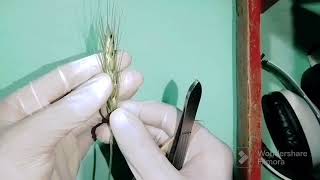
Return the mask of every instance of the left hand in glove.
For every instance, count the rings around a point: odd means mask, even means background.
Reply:
[[[47,180],[51,179],[58,180],[75,180],[81,160],[88,150],[93,141],[91,137],[91,128],[100,122],[102,118],[98,112],[107,100],[113,89],[110,77],[103,73],[98,59],[98,55],[93,55],[77,61],[67,64],[31,83],[27,86],[0,102],[0,161],[1,179],[9,180]],[[135,71],[126,69],[132,61],[128,54],[124,53],[117,57],[121,57],[121,69],[120,100],[127,99],[134,95],[137,90],[143,82],[143,78],[141,74]],[[102,126],[96,130],[98,139],[105,136],[105,132],[101,130]]]

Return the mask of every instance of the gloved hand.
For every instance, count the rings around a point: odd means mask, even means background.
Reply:
[[[100,122],[102,118],[98,111],[107,100],[112,91],[112,85],[110,77],[102,72],[101,66],[97,55],[93,55],[65,65],[37,80],[0,102],[0,159],[1,179],[23,180],[45,180],[49,179],[62,180],[75,180],[80,162],[88,150],[89,146],[93,143],[90,132],[92,127]],[[118,56],[118,62],[121,58],[121,67],[120,100],[128,99],[133,96],[144,80],[141,74],[127,68],[131,62],[130,56],[126,53],[123,53]],[[96,130],[98,139],[106,135],[103,131],[105,124]]]
[[[179,110],[172,106],[164,104],[151,102],[142,102],[128,101],[121,103],[120,107],[111,114],[110,121],[111,128],[118,145],[124,156],[129,166],[137,180],[232,180],[233,156],[230,148],[219,140],[197,122],[195,122],[192,132],[190,143],[187,153],[183,168],[179,171],[175,169],[167,159],[159,147],[167,143],[174,135],[178,125],[179,114]],[[104,132],[111,131],[106,128]],[[109,139],[105,135],[106,140]]]

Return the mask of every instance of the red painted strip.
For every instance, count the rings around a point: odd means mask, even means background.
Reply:
[[[260,159],[261,143],[262,133],[261,122],[262,118],[261,101],[261,89],[262,85],[261,80],[261,58],[260,60],[261,52],[260,40],[261,14],[261,0],[249,0],[249,33],[250,31],[249,40],[249,59],[250,57],[249,64],[249,99],[249,133],[250,159],[249,172],[248,180],[261,180],[261,165],[259,159]]]

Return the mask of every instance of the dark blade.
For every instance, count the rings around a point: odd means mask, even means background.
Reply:
[[[169,161],[172,163],[175,168],[179,170],[182,168],[185,158],[189,143],[189,141],[195,119],[196,114],[200,101],[202,90],[202,88],[200,82],[196,80],[190,87],[187,94],[185,102],[184,108],[175,137],[173,143],[171,150],[168,156]]]

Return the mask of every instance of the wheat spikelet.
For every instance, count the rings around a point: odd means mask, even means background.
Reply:
[[[121,58],[117,58],[118,54],[118,47],[120,39],[119,36],[120,16],[116,17],[116,11],[115,4],[113,1],[112,10],[108,0],[107,7],[107,16],[106,18],[107,22],[100,16],[98,24],[99,41],[99,45],[102,50],[103,51],[99,54],[99,58],[103,72],[109,75],[111,79],[113,87],[113,90],[109,98],[106,103],[106,107],[101,107],[107,111],[108,117],[118,106],[119,98],[120,78],[120,74]],[[113,137],[111,132],[110,145],[110,149],[109,170],[108,179],[111,180],[111,174],[113,154]]]
[[[120,76],[120,66],[121,60],[117,62],[117,58],[119,39],[119,31],[120,15],[117,22],[113,11],[111,17],[112,24],[108,24],[110,23],[109,16],[107,16],[107,21],[106,25],[101,17],[100,20],[99,24],[100,30],[100,45],[102,49],[102,53],[99,56],[99,58],[103,71],[109,75],[112,81],[113,87],[113,91],[107,102],[107,106],[106,107],[107,113],[110,113],[116,109],[118,104]],[[113,10],[114,12],[114,6],[113,8],[112,12]]]

